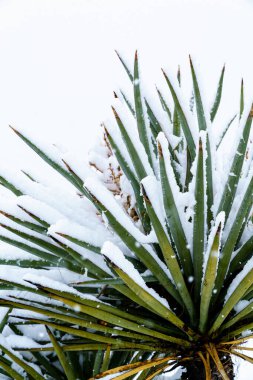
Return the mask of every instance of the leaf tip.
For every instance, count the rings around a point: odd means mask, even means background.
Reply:
[[[113,106],[111,107],[114,115],[117,120],[119,120],[120,119],[118,114],[115,108]]]
[[[160,158],[163,157],[163,154],[161,145],[159,141],[157,143],[158,150],[158,154]]]
[[[201,136],[199,139],[199,152],[202,152],[203,150],[203,146]]]
[[[20,134],[19,133],[13,126],[9,125],[9,129],[10,127],[16,134]]]
[[[249,115],[252,119],[253,117],[253,103],[252,103]]]

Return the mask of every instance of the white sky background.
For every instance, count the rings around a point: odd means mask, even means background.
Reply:
[[[8,124],[26,130],[29,134],[52,143],[59,142],[85,158],[88,150],[94,142],[100,122],[110,114],[110,105],[113,98],[112,91],[128,84],[127,79],[114,53],[116,47],[129,62],[133,61],[134,49],[139,48],[143,76],[149,87],[162,80],[160,67],[165,68],[168,73],[176,73],[178,62],[182,66],[183,76],[188,76],[188,56],[190,52],[196,62],[206,99],[211,102],[222,65],[226,62],[224,117],[226,121],[239,107],[239,92],[241,76],[245,78],[245,94],[249,101],[253,101],[253,56],[252,47],[253,25],[253,0],[224,1],[190,0],[22,0],[0,0],[0,165],[10,165],[11,167],[37,170],[38,161],[8,128]],[[245,364],[240,379],[248,379],[251,370]]]

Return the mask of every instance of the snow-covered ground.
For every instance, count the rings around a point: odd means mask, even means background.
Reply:
[[[131,62],[135,48],[139,49],[143,75],[146,79],[148,88],[161,81],[161,66],[169,72],[176,72],[178,63],[182,66],[182,72],[188,72],[188,53],[194,57],[207,99],[212,97],[222,65],[226,63],[224,101],[223,105],[224,115],[230,110],[238,109],[240,80],[243,75],[245,82],[245,97],[253,101],[253,79],[252,32],[253,0],[69,0],[0,0],[0,164],[26,169],[32,167],[33,172],[38,166],[43,170],[43,166],[6,126],[10,124],[26,130],[37,138],[69,147],[75,155],[86,156],[89,149],[93,144],[101,121],[107,118],[113,98],[113,90],[125,85],[127,79],[124,74],[114,52],[115,47]],[[243,380],[250,379],[253,373],[253,367],[243,362],[238,371],[238,379]]]

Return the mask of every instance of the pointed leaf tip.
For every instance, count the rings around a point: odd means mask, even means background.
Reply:
[[[161,145],[159,141],[158,142],[158,153],[160,158],[163,157],[163,154]]]
[[[1,210],[0,209],[0,214],[1,214],[8,217],[9,216],[11,215],[7,213]]]
[[[150,200],[146,192],[144,185],[141,183],[141,190],[144,200],[149,204],[151,204]]]
[[[74,172],[73,171],[68,163],[63,159],[61,159],[64,164],[70,172]]]
[[[54,233],[62,237],[66,237],[67,235],[63,233],[59,232],[56,232]]]
[[[138,51],[136,49],[135,54],[135,61],[139,60],[138,59]]]
[[[113,269],[120,269],[110,258],[103,254],[102,255],[104,258],[107,264]]]
[[[168,77],[164,69],[162,67],[161,70],[166,80],[168,80]]]
[[[249,115],[252,119],[253,116],[253,104],[252,102],[251,109]]]
[[[105,125],[103,125],[104,131],[106,135],[106,137],[110,136],[110,135]]]
[[[115,117],[115,118],[119,120],[120,119],[118,114],[114,107],[112,105],[111,109],[112,108],[113,113]]]
[[[19,133],[13,126],[9,125],[9,129],[10,127],[14,132],[18,134]]]
[[[199,139],[199,151],[202,151],[203,150],[203,146],[201,136]]]
[[[221,232],[222,228],[222,222],[219,223],[216,233],[216,236],[219,236]]]

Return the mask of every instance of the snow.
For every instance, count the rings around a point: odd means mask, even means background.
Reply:
[[[68,151],[61,155],[61,159],[64,164],[64,169],[67,170],[67,166],[82,180],[84,180],[87,176],[91,176],[92,175],[92,171],[90,167],[88,162],[87,157],[82,156],[78,157],[75,156],[77,155],[73,152]]]
[[[23,359],[21,355],[17,352],[13,351],[9,344],[8,343],[6,338],[1,334],[0,335],[0,345],[7,349],[8,350],[14,355],[18,357],[18,358],[22,360]]]
[[[144,178],[141,182],[144,188],[146,194],[150,201],[159,220],[165,231],[166,232],[165,218],[165,214],[162,202],[162,194],[161,185],[159,181],[158,182],[155,176],[149,176]]]
[[[102,185],[100,181],[94,178],[87,178],[85,182],[85,186],[104,206],[117,220],[136,240],[141,243],[149,243],[153,241],[149,236],[145,236],[138,228],[136,228],[134,224],[127,214],[123,210],[112,194],[112,193],[107,190],[105,186]]]
[[[5,307],[1,307],[0,310],[0,324],[4,318],[5,318],[6,314],[9,310],[9,308]]]
[[[229,235],[229,233],[235,220],[237,213],[241,205],[244,196],[247,190],[253,175],[253,167],[252,165],[250,172],[246,178],[242,178],[241,181],[240,185],[238,186],[236,195],[228,218],[226,224],[224,231],[224,239],[226,239]],[[252,236],[252,225],[249,224],[249,229],[248,231],[249,235],[248,237]],[[243,241],[244,243],[247,239],[247,235],[246,234],[243,236],[245,240]]]
[[[35,286],[31,284],[27,284],[22,278],[22,273],[24,273],[24,271],[22,268],[1,266],[0,269],[0,281],[3,280],[3,281],[12,282],[32,288],[36,288]],[[30,269],[30,272],[34,271]]]
[[[235,310],[237,314],[247,307],[250,303],[250,301],[246,300],[242,300],[240,301],[235,305],[234,310]]]
[[[108,158],[106,159],[102,156],[94,151],[90,151],[88,156],[89,162],[93,165],[101,172],[107,170],[108,166]]]
[[[16,173],[12,173],[12,182],[23,190],[28,196],[20,197],[17,198],[17,203],[26,208],[37,216],[49,223],[55,223],[59,219],[66,217],[82,225],[87,225],[87,220],[90,227],[95,228],[98,223],[98,218],[95,212],[95,209],[87,199],[81,198],[74,192],[67,187],[57,183],[58,184],[52,183],[50,186],[40,183],[33,182],[29,180],[23,175],[17,176]],[[65,202],[61,202],[63,198]]]
[[[218,229],[219,225],[221,226],[220,233],[220,239],[219,246],[217,254],[218,256],[218,261],[219,259],[219,252],[221,244],[221,240],[222,232],[224,227],[225,219],[225,214],[222,210],[217,216],[215,220],[215,222],[209,234],[208,239],[207,247],[205,253],[203,265],[203,274],[205,273],[206,267],[208,260],[210,253],[211,255],[211,250],[214,240],[216,234]],[[218,262],[217,260],[217,264],[218,266]]]
[[[46,203],[35,199],[30,196],[26,195],[22,196],[19,196],[17,200],[17,204],[23,208],[36,216],[42,220],[45,221],[50,224],[56,223],[59,219],[63,218],[63,215],[58,211],[51,207]],[[35,222],[33,218],[32,220],[34,222]]]
[[[0,247],[0,259],[3,260],[21,260],[19,259],[26,260],[40,260],[39,258],[31,254],[20,249],[6,244],[7,245],[3,244]]]
[[[50,144],[46,141],[40,138],[40,139],[37,138],[33,135],[30,136],[26,131],[21,128],[17,129],[13,127],[15,132],[17,132],[17,134],[21,134],[24,138],[28,140],[41,151],[51,160],[60,166],[64,169],[65,169],[65,167],[61,158],[62,152],[60,152],[56,145],[52,143]]]
[[[223,149],[220,148],[217,152],[216,156],[215,165],[217,169],[216,174],[216,178],[219,178],[219,181],[215,181],[216,192],[215,193],[214,204],[215,206],[213,211],[216,213],[223,193],[224,187],[226,183],[228,178],[231,173],[231,166],[233,162],[234,157],[234,153],[242,137],[242,132],[251,109],[252,104],[248,101],[245,105],[244,112],[239,122],[239,127],[237,123],[233,127],[231,126],[230,130],[224,141],[224,145]],[[231,209],[230,217],[234,214]],[[226,225],[231,225],[229,220]],[[219,177],[219,173],[223,173],[223,175]],[[240,189],[237,189],[237,196]],[[252,137],[252,130],[251,135]]]
[[[17,207],[16,203],[16,199],[17,198],[13,199],[10,197],[6,199],[6,198],[1,197],[0,200],[0,210],[4,212],[5,213],[12,215],[22,220],[26,220],[30,222],[36,223],[33,219],[18,207]],[[6,219],[2,219],[5,220],[6,222]]]
[[[59,238],[58,232],[59,233],[65,234],[85,242],[92,245],[96,247],[100,247],[106,239],[110,237],[110,233],[101,225],[97,226],[96,230],[82,226],[67,219],[60,219],[54,224],[52,224],[48,230],[48,235],[53,235]]]
[[[39,276],[35,274],[33,274],[27,273],[23,278],[23,280],[26,284],[29,283],[42,286],[42,287],[54,289],[58,291],[63,292],[69,293],[77,296],[83,299],[92,300],[92,301],[101,302],[100,300],[95,297],[92,296],[87,294],[84,294],[65,284],[61,282],[53,280],[48,277],[43,276]]]
[[[253,256],[252,258],[248,260],[248,261],[241,272],[234,278],[232,282],[227,291],[226,298],[225,296],[224,304],[225,304],[236,289],[241,282],[253,269]]]
[[[38,344],[33,340],[32,339],[25,336],[9,335],[9,336],[5,338],[7,343],[10,347],[14,349],[17,348],[27,348],[40,347],[40,345]]]

